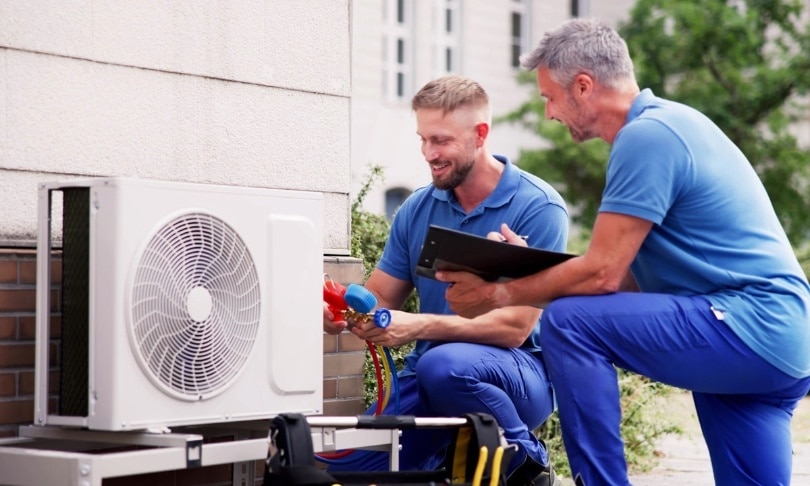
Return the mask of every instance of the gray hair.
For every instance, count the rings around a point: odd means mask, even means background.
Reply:
[[[587,74],[603,85],[612,88],[619,88],[629,82],[635,83],[634,67],[626,43],[613,28],[603,22],[593,19],[575,18],[567,21],[558,27],[545,33],[539,45],[532,52],[521,57],[521,65],[529,71],[547,66],[553,79],[564,87],[570,87],[577,75],[583,73]]]
[[[444,114],[454,111],[463,106],[482,107],[489,111],[489,99],[487,94],[480,84],[471,79],[456,75],[447,75],[431,81],[422,87],[414,96],[411,104],[414,111],[421,108],[442,109]]]

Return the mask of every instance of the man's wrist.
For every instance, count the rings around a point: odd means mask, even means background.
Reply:
[[[495,284],[495,290],[493,293],[494,301],[496,305],[496,308],[501,308],[509,306],[516,305],[514,302],[515,296],[513,293],[515,288],[514,280],[498,283]]]

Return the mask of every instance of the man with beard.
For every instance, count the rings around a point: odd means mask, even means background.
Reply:
[[[810,388],[810,287],[759,178],[746,157],[713,122],[693,108],[654,96],[650,89],[639,90],[627,46],[615,30],[593,19],[574,19],[545,34],[538,47],[524,59],[523,66],[536,71],[539,92],[546,100],[546,116],[566,125],[577,142],[599,137],[612,145],[607,165],[606,181],[589,248],[585,253],[532,276],[503,283],[485,283],[470,273],[440,272],[437,277],[454,284],[446,295],[454,310],[470,318],[504,306],[525,305],[546,306],[541,319],[541,344],[558,400],[563,439],[577,484],[622,486],[629,484],[620,429],[621,412],[616,366],[692,392],[717,485],[783,485],[791,483],[791,419],[793,410]]]
[[[558,484],[544,446],[532,433],[554,410],[552,392],[538,346],[540,310],[529,306],[506,307],[469,320],[452,314],[444,297],[447,284],[415,275],[416,264],[429,225],[433,224],[504,241],[522,240],[524,234],[531,246],[564,252],[568,233],[568,213],[562,198],[549,184],[513,165],[507,158],[491,154],[486,145],[492,121],[487,93],[477,82],[458,76],[446,76],[427,83],[412,99],[423,154],[431,170],[433,183],[416,190],[397,211],[381,260],[364,286],[377,297],[379,306],[399,310],[414,287],[419,295],[420,312],[416,314],[393,310],[391,324],[382,330],[370,323],[353,325],[350,330],[360,338],[384,346],[397,346],[416,341],[399,376],[399,412],[390,404],[384,412],[420,416],[457,416],[479,412],[491,414],[503,429],[506,440],[517,450],[507,469],[509,486]],[[434,469],[450,439],[446,431],[404,430],[400,460],[401,470]],[[362,451],[353,453],[356,458],[330,470],[384,470],[389,467],[386,453]],[[324,329],[331,334],[341,332],[348,324],[331,322],[332,314],[324,306]]]

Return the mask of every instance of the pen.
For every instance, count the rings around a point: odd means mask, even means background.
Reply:
[[[505,242],[507,241],[506,237],[501,234],[497,232],[489,232],[491,233],[486,236],[489,238],[497,237],[501,242]],[[530,235],[517,235],[520,239],[525,240],[523,241],[528,240],[529,236]]]

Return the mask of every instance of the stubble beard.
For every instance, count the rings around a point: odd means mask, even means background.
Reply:
[[[442,190],[453,190],[465,181],[474,167],[475,160],[470,158],[467,162],[454,167],[452,171],[444,177],[440,178],[436,176],[433,177],[433,183],[436,188]]]
[[[572,138],[575,142],[580,143],[596,137],[596,135],[586,128],[590,124],[595,123],[595,120],[585,112],[577,101],[573,99],[569,99],[569,105],[572,109],[571,112],[575,114],[575,118],[571,123],[566,125]]]

